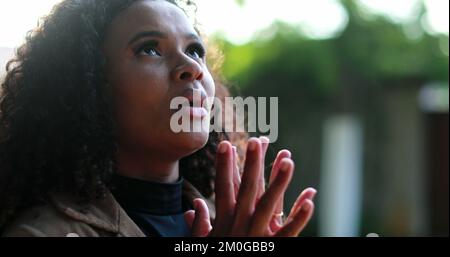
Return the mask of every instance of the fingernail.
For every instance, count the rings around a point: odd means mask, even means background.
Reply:
[[[290,162],[286,160],[285,159],[287,158],[283,159],[282,163],[281,164],[281,168],[280,166],[281,171],[287,172],[289,170],[290,166]]]
[[[311,209],[311,205],[307,202],[305,202],[302,207],[301,209],[305,212],[307,212]]]
[[[291,158],[291,154],[292,155],[290,151],[288,150],[281,150],[283,151],[279,151],[277,155],[277,157],[284,152],[288,153],[287,154],[287,158]]]
[[[264,136],[263,136],[259,138],[261,141],[261,143],[266,144],[268,144],[270,142],[269,138],[268,138]]]
[[[195,210],[199,210],[201,207],[201,201],[200,200],[196,200],[194,203],[194,208]]]
[[[253,141],[249,141],[248,145],[248,149],[251,151],[254,151],[256,149],[256,145],[257,143]]]
[[[227,147],[226,143],[223,143],[219,145],[219,150],[218,148],[219,153],[223,154],[226,153],[228,147]]]
[[[315,189],[310,199],[312,201],[315,197],[317,193],[317,192]]]

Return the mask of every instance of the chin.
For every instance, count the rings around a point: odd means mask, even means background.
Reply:
[[[190,132],[188,133],[183,133],[177,134],[176,139],[175,137],[177,148],[182,151],[183,151],[183,156],[187,156],[192,154],[201,149],[205,146],[207,142],[209,137],[209,133],[205,132]]]

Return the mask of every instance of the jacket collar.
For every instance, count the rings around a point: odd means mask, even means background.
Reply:
[[[116,200],[110,191],[107,191],[104,198],[95,200],[87,205],[78,203],[73,196],[66,194],[51,194],[51,200],[56,209],[69,218],[85,223],[94,227],[117,235],[126,236],[145,236],[145,235],[126,213]],[[190,183],[186,180],[183,181],[183,196],[192,204],[194,199],[201,198],[205,200],[210,211],[211,222],[215,217],[215,210],[214,205],[211,200],[205,199],[197,189]]]

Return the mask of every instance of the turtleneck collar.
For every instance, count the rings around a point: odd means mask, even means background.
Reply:
[[[161,183],[148,181],[117,175],[114,176],[112,193],[122,207],[127,210],[150,214],[153,215],[171,215],[183,213],[182,192],[183,178],[180,178],[176,183]]]

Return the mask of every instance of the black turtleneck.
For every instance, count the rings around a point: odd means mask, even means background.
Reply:
[[[160,183],[147,181],[116,175],[114,178],[114,186],[111,191],[118,202],[128,215],[147,236],[178,237],[190,236],[191,233],[184,219],[184,212],[191,209],[186,202],[183,201],[182,193],[183,177],[177,183]]]

